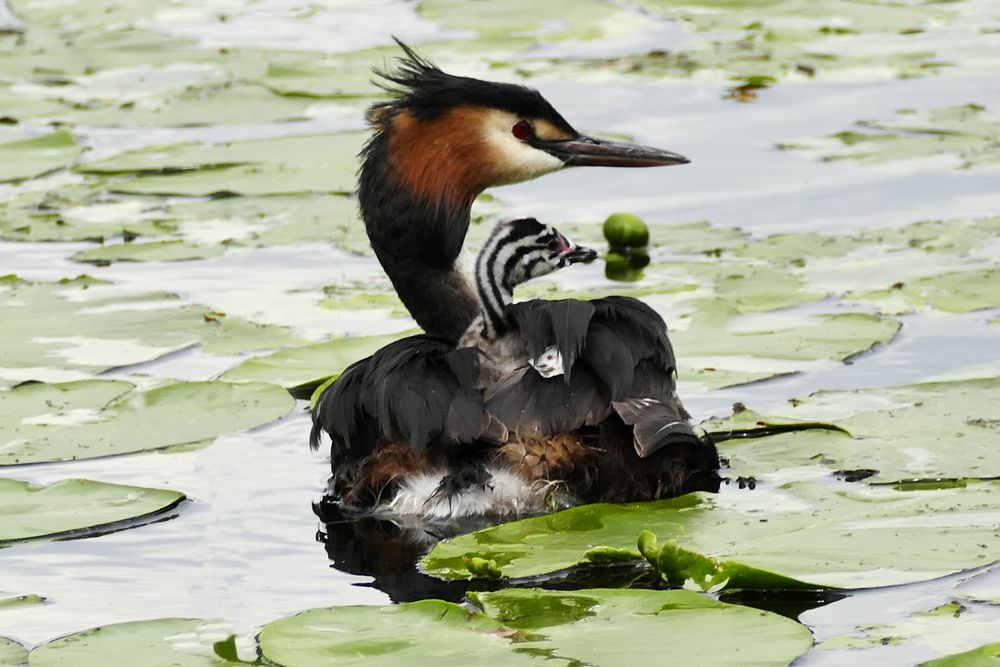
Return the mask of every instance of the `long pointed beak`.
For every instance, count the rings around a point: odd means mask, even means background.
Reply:
[[[629,143],[589,137],[581,135],[573,139],[552,141],[539,141],[537,147],[560,159],[568,166],[646,167],[652,167],[685,164],[690,161],[681,155],[661,149]]]

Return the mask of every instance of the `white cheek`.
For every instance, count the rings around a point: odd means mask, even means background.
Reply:
[[[517,120],[514,116],[502,117],[497,116],[488,126],[486,140],[491,152],[491,158],[495,171],[495,184],[499,185],[515,183],[533,179],[564,167],[563,161],[541,150],[532,147],[514,137],[510,129]]]

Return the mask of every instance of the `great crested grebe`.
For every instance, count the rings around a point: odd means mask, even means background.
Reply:
[[[362,154],[358,200],[373,249],[407,309],[427,332],[391,344],[347,369],[319,398],[314,409],[311,443],[316,448],[323,430],[332,437],[332,492],[347,508],[431,517],[524,514],[582,502],[643,500],[718,488],[718,457],[713,443],[696,436],[675,391],[675,360],[662,318],[638,300],[615,297],[593,300],[531,301],[511,305],[513,284],[592,255],[531,218],[501,225],[488,239],[472,273],[464,271],[459,260],[470,219],[471,202],[487,187],[531,179],[566,166],[656,166],[686,163],[686,158],[660,149],[588,138],[575,131],[536,90],[446,74],[400,43],[406,54],[398,71],[381,75],[398,87],[395,100],[372,107],[368,116],[375,132]]]

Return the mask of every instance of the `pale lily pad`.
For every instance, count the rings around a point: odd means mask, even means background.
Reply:
[[[540,4],[529,0],[511,0],[500,5],[480,4],[471,5],[461,0],[421,0],[418,7],[420,13],[429,19],[443,23],[446,27],[463,30],[473,30],[485,37],[503,38],[508,36],[531,35],[551,40],[568,39],[590,40],[626,31],[630,26],[634,32],[643,24],[635,14],[598,0],[578,0],[564,11],[553,11],[553,5]]]
[[[5,637],[0,636],[0,666],[5,667],[20,667],[27,664],[27,659],[28,653],[25,647],[13,640]]]
[[[512,645],[514,651],[538,657],[539,662],[548,662],[555,656],[572,664],[600,665],[604,667],[663,664],[764,665],[787,665],[809,649],[813,639],[808,629],[793,620],[747,607],[726,604],[689,591],[663,591],[600,589],[573,591],[546,591],[534,589],[508,589],[489,593],[470,593],[470,598],[488,614],[523,634]]]
[[[221,379],[232,381],[255,381],[276,383],[289,388],[313,381],[338,376],[349,365],[372,354],[387,344],[412,333],[408,331],[395,334],[346,338],[336,338],[320,343],[278,351],[270,355],[253,357],[222,375]]]
[[[41,644],[30,651],[31,667],[83,667],[122,664],[123,656],[128,656],[128,664],[133,667],[216,667],[227,665],[247,664],[229,658],[225,649],[231,642],[232,633],[227,623],[181,618],[168,618],[107,625],[66,636]]]
[[[258,636],[263,656],[274,663],[299,667],[325,666],[332,664],[351,666],[395,664],[436,666],[480,664],[529,665],[536,664],[532,657],[514,652],[506,638],[512,631],[484,614],[468,610],[456,604],[432,599],[384,607],[346,606],[312,610],[265,625]]]
[[[49,485],[35,485],[22,481],[0,478],[0,546],[41,537],[57,538],[109,532],[118,525],[143,519],[147,520],[178,505],[186,496],[182,493],[170,490],[120,485],[80,479],[65,480]]]
[[[737,474],[764,477],[781,468],[820,465],[832,470],[873,470],[868,482],[891,482],[910,479],[952,479],[994,477],[1000,476],[1000,459],[997,448],[1000,426],[994,406],[1000,404],[1000,378],[991,378],[839,392],[821,392],[794,402],[795,407],[785,410],[784,416],[793,416],[799,420],[832,421],[849,433],[841,433],[830,430],[779,434],[760,439],[728,441],[722,447]],[[735,422],[710,422],[702,425],[709,430],[722,430],[734,426],[739,429],[750,417],[739,413]]]
[[[1000,160],[1000,120],[980,105],[971,104],[962,106],[937,109],[924,114],[905,113],[887,121],[865,121],[858,124],[863,131],[851,130],[838,133],[822,141],[789,144],[782,147],[808,150],[828,160],[850,159],[873,163],[944,156],[951,158],[950,163],[960,168],[987,167],[996,168]]]
[[[979,605],[968,605],[952,601],[931,609],[916,611],[891,623],[867,624],[858,626],[852,632],[828,638],[816,645],[816,650],[825,651],[883,645],[905,645],[939,654],[991,640],[1000,635],[1000,619],[986,607]],[[925,665],[1000,665],[1000,644],[988,644],[974,650],[921,663]],[[836,655],[849,656],[848,651]]]
[[[0,318],[5,324],[0,341],[0,377],[10,380],[63,379],[82,372],[100,372],[116,367],[145,362],[198,343],[209,341],[208,350],[232,352],[275,348],[303,342],[290,330],[282,327],[258,325],[210,311],[206,307],[181,303],[176,295],[162,292],[136,294],[120,291],[110,284],[84,276],[55,283],[29,282],[13,276],[0,276]]]
[[[975,649],[947,656],[926,662],[922,667],[1000,667],[1000,642],[987,644]]]
[[[225,82],[212,85],[197,86],[189,85],[180,90],[148,97],[132,102],[116,98],[113,106],[74,107],[73,111],[50,114],[51,116],[79,124],[94,126],[159,126],[194,126],[216,124],[259,123],[303,120],[311,116],[310,108],[313,104],[312,100],[277,95],[263,86]],[[233,109],[253,109],[251,114],[234,113]]]
[[[219,144],[179,144],[141,149],[103,160],[79,165],[78,170],[87,173],[119,174],[136,173],[141,175],[130,180],[114,181],[109,186],[112,191],[140,194],[208,195],[222,193],[253,195],[310,192],[350,192],[354,190],[358,162],[356,157],[362,146],[367,133],[352,132],[316,135],[302,135]]]
[[[884,312],[895,313],[905,313],[921,307],[930,307],[942,311],[959,313],[990,308],[1000,307],[1000,268],[984,268],[965,271],[958,271],[923,277],[890,288],[848,294],[846,298],[872,304]]]
[[[0,143],[0,182],[28,179],[62,168],[70,166],[79,158],[82,150],[75,142],[71,133],[65,130],[58,130],[42,135]]]
[[[900,328],[900,322],[864,313],[844,313],[809,315],[787,312],[740,314],[739,307],[730,301],[708,300],[698,303],[695,312],[688,318],[671,318],[671,338],[682,367],[681,378],[713,387],[728,386],[804,370],[820,361],[839,361],[891,341]]]
[[[26,605],[41,604],[46,600],[40,596],[32,594],[10,597],[0,597],[0,610],[3,610]]]
[[[277,385],[256,383],[194,382],[169,384],[143,391],[125,381],[89,380],[57,384],[31,383],[0,392],[0,403],[3,407],[0,423],[0,465],[9,465],[92,458],[166,448],[176,445],[209,442],[222,434],[255,428],[284,416],[294,406],[291,397]]]
[[[982,564],[981,557],[1000,549],[1000,535],[994,529],[1000,519],[1000,482],[971,483],[964,487],[904,492],[882,487],[797,483],[719,496],[701,493],[653,503],[583,506],[550,515],[513,522],[440,542],[421,562],[422,570],[444,579],[470,578],[465,559],[478,558],[494,561],[505,577],[518,578],[546,575],[587,563],[587,554],[596,547],[633,548],[641,531],[650,529],[662,540],[674,540],[680,547],[723,561],[735,561],[757,569],[819,585],[858,588],[920,581]]]
[[[72,259],[79,262],[103,264],[118,261],[145,262],[160,262],[187,261],[218,256],[225,252],[225,247],[218,245],[200,245],[190,244],[180,240],[160,240],[147,242],[134,242],[103,245],[78,252],[72,255]]]
[[[157,237],[176,231],[176,227],[166,219],[162,202],[143,201],[136,198],[126,201],[120,201],[94,198],[94,189],[90,185],[76,186],[64,185],[57,190],[27,191],[0,205],[0,238],[13,241],[93,241],[102,242],[109,237]]]

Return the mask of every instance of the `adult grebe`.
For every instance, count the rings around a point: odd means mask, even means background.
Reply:
[[[653,166],[685,163],[684,157],[657,149],[588,138],[577,133],[539,93],[525,87],[447,75],[401,44],[407,55],[398,72],[382,75],[401,88],[395,101],[374,106],[369,115],[375,133],[363,152],[358,199],[373,248],[404,304],[427,333],[395,342],[349,368],[316,402],[311,443],[315,447],[323,430],[333,438],[331,492],[351,508],[440,517],[521,514],[579,502],[641,500],[718,487],[718,458],[714,445],[695,436],[675,390],[675,361],[662,318],[638,300],[613,297],[591,301],[535,301],[510,305],[513,283],[537,275],[525,266],[515,244],[530,238],[514,230],[541,224],[522,220],[504,225],[487,240],[475,276],[462,270],[459,261],[473,199],[487,187],[529,179],[566,166]]]

